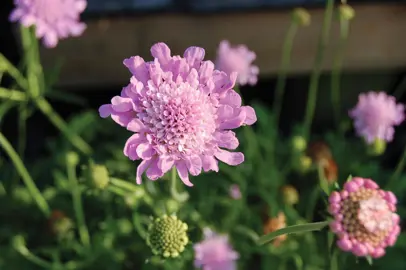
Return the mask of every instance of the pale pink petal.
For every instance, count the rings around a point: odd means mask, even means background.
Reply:
[[[139,165],[137,168],[136,175],[136,182],[137,184],[141,184],[142,182],[142,175],[149,166],[152,161],[153,160],[143,160]]]
[[[187,186],[192,186],[194,185],[190,182],[188,174],[188,170],[186,164],[183,162],[176,162],[176,166],[178,174],[182,182]]]
[[[160,62],[160,63],[164,64],[168,63],[171,58],[171,52],[168,46],[164,43],[160,42],[161,43],[157,43],[151,47],[151,55],[155,58],[157,58]]]
[[[227,152],[229,151],[219,149],[214,156],[218,159],[227,164],[232,166],[236,166],[240,164],[244,161],[244,157],[243,153],[239,152]]]

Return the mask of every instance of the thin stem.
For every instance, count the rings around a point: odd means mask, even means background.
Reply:
[[[24,163],[25,152],[26,144],[26,134],[27,136],[26,129],[26,122],[28,115],[28,109],[26,105],[27,104],[21,104],[19,112],[18,127],[19,132],[18,139],[18,146],[17,150],[20,157],[23,163]],[[17,173],[16,173],[11,182],[11,189],[12,189],[19,183],[20,179]]]
[[[317,96],[319,80],[321,73],[322,64],[325,50],[327,46],[332,21],[334,6],[334,0],[327,0],[323,23],[322,28],[322,32],[320,37],[315,60],[313,71],[311,75],[309,87],[309,92],[308,96],[306,109],[304,123],[304,136],[308,139],[310,130],[316,107]]]
[[[398,163],[394,172],[390,178],[386,185],[386,189],[391,189],[394,185],[396,181],[397,179],[398,181],[399,176],[404,169],[406,160],[406,147],[405,147],[402,155]]]
[[[275,127],[278,128],[279,124],[279,120],[282,106],[284,93],[286,82],[287,74],[289,69],[292,50],[295,36],[297,32],[298,26],[293,18],[288,30],[287,35],[286,35],[284,43],[281,62],[275,90],[274,101],[273,107],[275,116]]]
[[[171,171],[171,176],[170,180],[171,182],[170,191],[172,198],[179,202],[184,202],[188,200],[189,196],[189,194],[185,191],[181,193],[177,191],[177,183],[178,181],[177,176],[177,172],[176,167],[173,167]]]
[[[35,184],[29,173],[17,153],[4,135],[0,131],[0,145],[8,155],[13,163],[17,171],[21,177],[29,192],[41,211],[43,212],[45,216],[49,217],[51,212],[49,206],[47,202]]]
[[[43,269],[53,269],[52,263],[48,262],[32,253],[27,247],[23,246],[18,246],[20,247],[16,247],[17,252],[19,252],[24,258],[33,263],[39,266]]]
[[[337,128],[339,128],[340,124],[340,82],[342,66],[343,59],[343,55],[345,50],[345,46],[348,38],[349,28],[349,20],[341,19],[340,22],[340,38],[336,54],[334,60],[331,79],[331,98],[333,110]]]
[[[22,44],[24,52],[25,60],[27,68],[28,91],[32,97],[36,97],[40,95],[39,71],[38,67],[40,64],[36,56],[35,49],[39,50],[35,46],[35,42],[32,33],[32,27],[28,28],[21,25],[20,29]]]
[[[110,179],[110,183],[115,186],[132,192],[139,192],[141,188],[137,186],[136,186],[130,182],[126,181],[122,179],[111,177]]]
[[[26,90],[28,89],[28,85],[27,81],[21,73],[4,55],[0,53],[0,65],[16,82],[22,89]]]
[[[20,91],[16,90],[8,89],[0,87],[0,99],[3,99],[15,101],[27,101],[28,99],[26,94]]]
[[[68,126],[64,120],[54,111],[50,103],[46,99],[42,97],[37,97],[39,98],[34,99],[35,103],[42,113],[47,116],[50,121],[57,127],[74,146],[84,154],[90,155],[92,151],[91,147],[79,136],[70,130]]]
[[[85,217],[81,197],[81,192],[77,177],[76,176],[76,169],[74,165],[67,161],[67,171],[68,177],[71,187],[71,191],[74,211],[76,216],[76,220],[78,225],[79,236],[83,245],[90,248],[90,238],[88,230],[85,221]]]

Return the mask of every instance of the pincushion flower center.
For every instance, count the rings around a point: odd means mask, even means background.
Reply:
[[[158,88],[150,87],[143,104],[145,108],[145,112],[140,114],[140,118],[149,129],[152,140],[155,145],[156,150],[162,153],[167,153],[172,155],[191,154],[202,154],[212,139],[215,128],[215,108],[212,104],[209,96],[201,92],[197,87],[193,87],[188,83],[184,82],[176,85],[172,82],[164,82]]]
[[[365,200],[361,200],[359,203],[359,207],[358,220],[369,232],[374,233],[378,231],[387,231],[391,229],[393,225],[392,212],[390,211],[386,201],[381,198],[375,196]]]

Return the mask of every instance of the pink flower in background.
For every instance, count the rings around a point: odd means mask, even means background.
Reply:
[[[204,230],[204,240],[201,242],[194,245],[195,257],[195,262],[194,260],[195,267],[200,268],[204,270],[237,270],[236,260],[240,257],[238,253],[234,251],[230,244],[229,245],[228,237],[223,235],[218,235],[206,227]]]
[[[18,21],[25,27],[35,26],[35,31],[37,38],[42,38],[45,46],[51,48],[55,47],[57,44],[59,39],[63,39],[72,36],[80,36],[86,28],[85,24],[80,22],[80,14],[85,10],[87,3],[85,0],[14,0],[15,8],[10,15],[10,21]]]
[[[124,148],[124,154],[132,160],[143,159],[137,170],[136,182],[141,184],[141,176],[145,171],[148,179],[155,180],[161,177],[175,166],[182,181],[189,186],[194,186],[189,180],[189,173],[194,176],[199,175],[203,171],[218,171],[218,160],[233,166],[238,165],[244,161],[244,155],[239,152],[229,152],[222,148],[235,150],[240,143],[232,130],[243,125],[251,125],[256,122],[255,112],[251,106],[241,106],[241,97],[231,88],[235,85],[236,73],[229,75],[214,69],[214,64],[210,61],[203,61],[205,53],[204,49],[197,47],[190,47],[184,52],[184,56],[172,56],[169,47],[163,43],[158,43],[152,46],[151,51],[154,61],[146,62],[139,56],[132,57],[123,61],[133,75],[128,86],[124,87],[120,96],[113,97],[110,104],[102,105],[99,110],[100,116],[104,118],[111,116],[113,120],[134,133],[127,141]]]
[[[400,125],[405,118],[404,113],[404,105],[400,104],[396,104],[396,99],[392,96],[390,96],[383,92],[374,92],[372,91],[365,94],[360,94],[356,107],[349,112],[349,114],[354,120],[354,125],[358,135],[364,137],[367,143],[373,143],[376,139],[380,139],[389,142],[393,140],[394,130],[394,126]]]
[[[343,250],[351,252],[358,257],[369,256],[375,258],[379,258],[385,254],[385,248],[394,245],[400,232],[399,217],[396,213],[396,206],[397,200],[393,192],[381,190],[377,184],[370,179],[366,179],[358,177],[354,177],[350,181],[346,182],[341,192],[333,191],[328,199],[330,203],[329,212],[333,215],[334,220],[330,225],[332,231],[337,234],[338,238],[337,246]]]
[[[236,200],[241,198],[242,196],[239,186],[235,184],[234,184],[232,185],[231,185],[229,190],[230,196],[231,198],[236,199]]]
[[[240,85],[247,85],[245,84],[256,85],[258,78],[259,70],[258,66],[252,65],[252,63],[256,58],[256,54],[248,49],[245,45],[239,45],[235,47],[231,47],[230,42],[223,40],[225,41],[221,41],[217,53],[216,68],[229,74],[233,72],[238,72],[237,83]]]

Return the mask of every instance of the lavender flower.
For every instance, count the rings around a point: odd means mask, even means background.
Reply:
[[[358,103],[354,109],[349,112],[349,114],[354,120],[354,125],[358,135],[364,137],[366,141],[370,144],[379,139],[389,142],[393,140],[394,130],[394,126],[400,125],[403,121],[405,117],[404,114],[404,106],[401,104],[396,104],[396,101],[394,97],[390,96],[383,92],[372,92],[372,91],[365,94],[360,94],[359,97]]]
[[[195,267],[200,268],[204,270],[237,270],[236,260],[239,258],[239,254],[233,250],[228,241],[228,237],[223,235],[219,235],[215,233],[211,230],[205,227],[204,232],[204,240],[199,243],[194,245],[195,257]]]
[[[86,28],[85,24],[79,21],[80,14],[85,10],[87,3],[85,0],[13,0],[16,7],[11,13],[9,18],[11,22],[19,21],[23,26],[28,27],[35,25],[35,30],[37,38],[42,38],[45,46],[51,48],[55,47],[57,44],[59,39],[63,39],[69,36],[80,36]]]
[[[239,45],[235,47],[231,47],[230,43],[225,40],[221,41],[218,49],[216,63],[216,68],[229,74],[233,72],[237,72],[238,74],[237,81],[239,85],[247,85],[245,84],[255,85],[257,82],[259,72],[259,68],[251,64],[256,58],[256,54],[248,49],[245,45]]]
[[[137,169],[136,181],[141,184],[141,176],[145,171],[148,179],[155,180],[161,177],[173,167],[175,167],[183,183],[189,186],[194,186],[189,180],[189,173],[194,176],[199,175],[203,171],[218,171],[218,159],[232,166],[238,165],[244,161],[244,154],[237,152],[229,152],[223,149],[236,149],[239,143],[232,129],[255,123],[256,119],[255,111],[250,106],[241,106],[241,97],[232,89],[236,79],[236,72],[230,75],[214,69],[214,64],[210,61],[203,61],[205,50],[198,47],[190,47],[184,53],[184,57],[172,56],[169,47],[163,43],[158,43],[152,46],[151,51],[154,61],[146,62],[139,56],[132,57],[123,61],[133,75],[129,85],[123,88],[120,96],[113,97],[110,104],[102,105],[99,110],[100,116],[104,118],[110,116],[116,122],[134,133],[127,141],[124,148],[124,154],[132,160],[143,160]]]
[[[400,232],[399,217],[395,212],[397,200],[393,192],[381,190],[377,184],[370,179],[366,179],[358,177],[354,177],[350,181],[346,182],[341,192],[333,191],[329,198],[330,202],[329,211],[333,216],[334,220],[330,225],[332,231],[337,234],[338,238],[337,246],[343,250],[351,252],[358,257],[369,256],[375,258],[379,258],[385,254],[385,248],[394,245]]]

